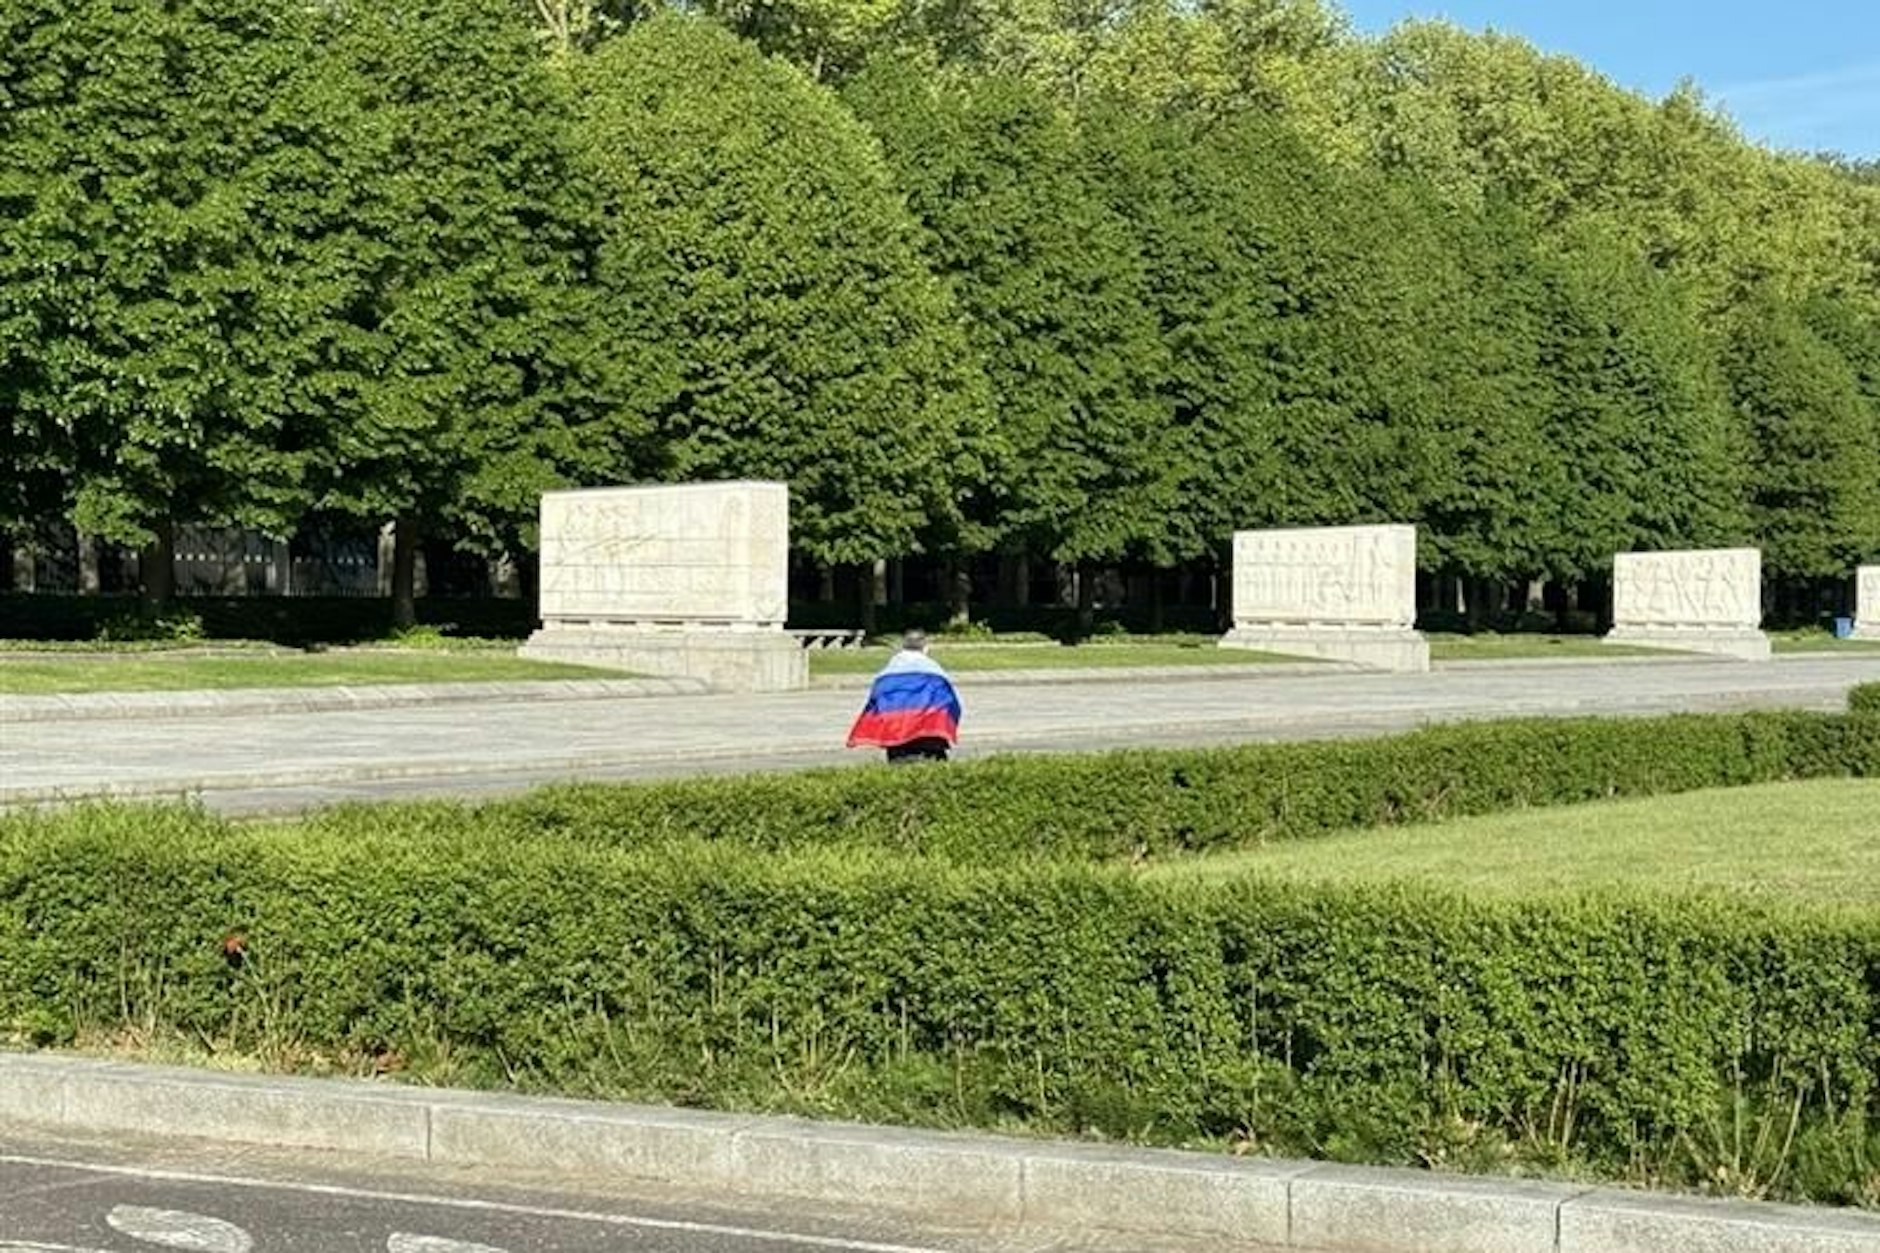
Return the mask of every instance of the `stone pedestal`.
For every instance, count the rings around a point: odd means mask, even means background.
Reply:
[[[1601,641],[1608,644],[1706,654],[1748,661],[1767,661],[1773,655],[1769,637],[1759,630],[1740,631],[1622,628],[1615,626]]]
[[[808,656],[797,640],[781,632],[701,628],[697,629],[599,625],[589,626],[562,623],[543,626],[518,650],[521,656],[535,660],[604,667],[648,676],[696,678],[721,691],[766,692],[797,690],[808,686]]]
[[[1769,639],[1761,630],[1760,550],[1732,549],[1617,554],[1614,569],[1614,626],[1604,638],[1609,643],[1702,653],[1753,661],[1768,660],[1771,654]]]
[[[1237,627],[1221,639],[1220,646],[1343,662],[1374,670],[1421,673],[1431,669],[1428,641],[1416,630],[1352,627],[1333,625],[1257,626]]]
[[[1880,565],[1867,565],[1858,568],[1856,578],[1856,605],[1854,638],[1866,640],[1880,640]]]
[[[644,674],[696,678],[725,691],[780,691],[807,686],[807,660],[797,642],[783,631],[787,607],[788,488],[782,483],[738,482],[556,492],[543,496],[541,518],[540,628],[520,650],[528,658],[610,667]]]
[[[1232,593],[1234,628],[1220,641],[1221,646],[1340,661],[1380,670],[1420,672],[1429,670],[1428,642],[1414,629],[1416,529],[1408,524],[1238,532],[1234,535]]]

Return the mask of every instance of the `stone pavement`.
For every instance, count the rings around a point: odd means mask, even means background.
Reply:
[[[551,778],[646,777],[863,761],[840,746],[859,699],[854,691],[814,690],[760,696],[686,695],[569,701],[515,701],[229,716],[0,723],[0,803],[26,803],[83,795],[202,795],[226,808],[262,809],[385,795],[447,795],[509,790]],[[1530,715],[1639,714],[1760,707],[1839,708],[1853,683],[1880,680],[1880,657],[1801,657],[1758,665],[1727,661],[1502,665],[1407,675],[1351,673],[1224,676],[1204,674],[1150,683],[985,684],[959,679],[966,710],[962,758],[995,752],[1215,743],[1386,732],[1442,721]]]

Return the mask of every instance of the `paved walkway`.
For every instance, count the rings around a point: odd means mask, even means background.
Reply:
[[[753,769],[782,769],[865,760],[840,748],[858,696],[850,691],[753,696],[682,695],[570,702],[464,702],[441,706],[207,717],[0,723],[0,802],[18,803],[88,794],[170,795],[194,792],[227,809],[266,809],[390,795],[447,795],[510,790],[547,779],[643,777]],[[1880,679],[1880,656],[1853,658],[1800,657],[1760,665],[1729,661],[1512,665],[1411,675],[1344,673],[1230,677],[1205,675],[1141,684],[960,685],[967,711],[963,757],[998,751],[1039,751],[1325,737],[1412,728],[1429,722],[1525,715],[1632,714],[1761,707],[1840,708],[1850,685]]]

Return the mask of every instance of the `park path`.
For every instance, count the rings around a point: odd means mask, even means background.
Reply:
[[[500,792],[553,778],[617,778],[787,768],[861,760],[840,747],[859,696],[853,691],[813,690],[779,695],[687,695],[570,701],[463,703],[388,709],[206,717],[0,723],[0,803],[90,794],[197,795],[225,810],[291,808],[341,799]],[[1442,669],[1430,674],[1208,675],[1144,682],[974,686],[970,676],[959,679],[966,710],[964,757],[988,753],[1326,737],[1405,729],[1434,722],[1506,716],[1651,713],[1749,708],[1839,708],[1854,683],[1880,680],[1880,654],[1854,657],[1791,657],[1764,664],[1709,660],[1559,662]]]

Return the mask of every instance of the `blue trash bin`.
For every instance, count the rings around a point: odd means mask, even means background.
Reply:
[[[1852,637],[1854,630],[1854,619],[1849,617],[1834,617],[1833,622],[1833,634],[1836,639],[1848,639]]]

